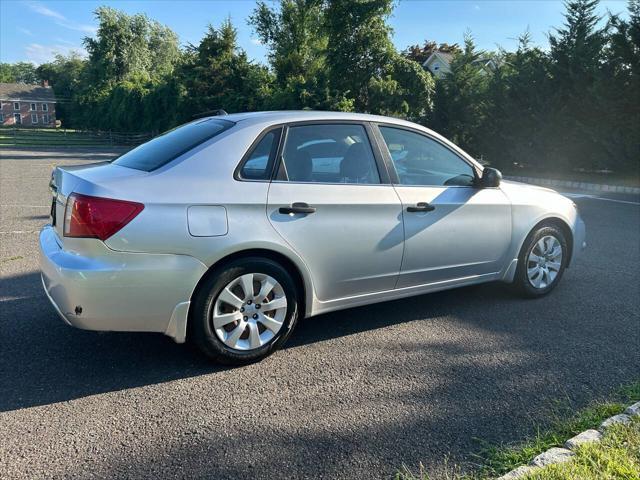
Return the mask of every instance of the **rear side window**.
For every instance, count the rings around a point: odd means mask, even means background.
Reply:
[[[125,167],[146,171],[152,171],[162,166],[207,140],[221,133],[235,124],[231,121],[207,118],[209,119],[198,120],[168,131],[146,143],[141,145],[116,159],[113,163]]]
[[[279,141],[281,129],[268,131],[252,149],[246,159],[240,171],[240,178],[250,180],[268,180],[271,176],[272,167]]]
[[[279,178],[285,178],[291,182],[339,183],[362,184],[380,184],[380,178],[373,153],[364,126],[356,124],[318,124],[316,125],[294,126],[289,128],[285,143],[281,168],[285,171],[279,174]]]

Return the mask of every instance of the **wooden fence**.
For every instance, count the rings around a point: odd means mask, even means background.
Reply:
[[[0,147],[100,147],[123,146],[136,146],[149,140],[154,136],[149,133],[138,134],[134,133],[72,130],[65,129],[25,128],[3,127],[0,130]]]

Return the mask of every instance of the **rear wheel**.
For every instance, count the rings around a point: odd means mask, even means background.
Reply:
[[[513,285],[524,295],[528,297],[538,297],[549,293],[559,282],[564,272],[568,259],[568,251],[566,238],[562,231],[554,225],[543,225],[532,232],[523,245],[518,261],[518,266]]]
[[[298,315],[298,297],[294,282],[287,270],[272,260],[260,258],[247,258],[237,260],[212,273],[199,290],[195,298],[192,320],[192,337],[195,343],[203,352],[216,361],[227,364],[237,364],[250,363],[264,358],[284,344],[295,326]]]

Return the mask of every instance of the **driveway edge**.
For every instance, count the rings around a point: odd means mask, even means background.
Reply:
[[[513,176],[505,176],[505,179],[531,184],[543,186],[575,188],[581,190],[603,192],[608,192],[634,194],[640,194],[640,187],[636,187],[602,184],[597,184],[585,182],[570,181],[553,179],[549,179],[533,177]]]
[[[573,451],[580,445],[590,442],[600,442],[606,429],[615,424],[623,423],[625,424],[630,422],[632,416],[640,416],[640,402],[637,402],[625,409],[624,413],[619,414],[608,418],[603,421],[597,430],[590,429],[582,432],[566,441],[564,445],[565,448],[553,447],[535,457],[528,465],[520,466],[508,472],[496,480],[512,480],[522,478],[529,474],[533,473],[536,469],[553,464],[563,463],[570,460],[575,454]]]

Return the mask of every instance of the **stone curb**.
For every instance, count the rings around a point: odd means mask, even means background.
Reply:
[[[599,442],[602,438],[602,433],[610,426],[616,424],[628,424],[633,416],[640,416],[640,401],[628,407],[623,413],[605,419],[597,430],[592,429],[584,431],[573,437],[565,442],[565,448],[553,447],[535,457],[529,464],[520,466],[503,475],[495,480],[514,480],[522,478],[540,468],[548,465],[562,463],[570,460],[575,454],[573,451],[580,445],[590,442]]]
[[[504,176],[505,179],[542,186],[574,188],[587,191],[623,193],[634,194],[640,194],[640,187],[633,187],[616,185],[598,184],[583,182],[549,179],[532,177],[512,176]]]

